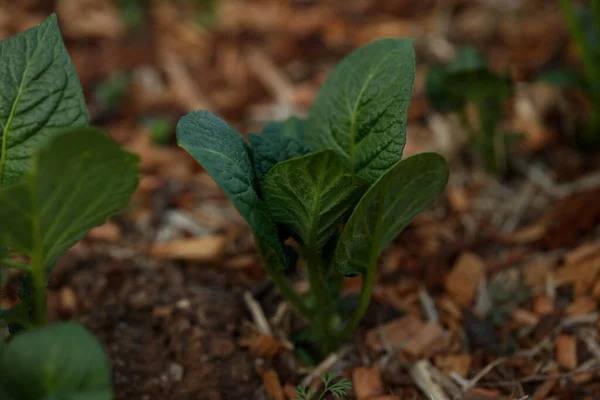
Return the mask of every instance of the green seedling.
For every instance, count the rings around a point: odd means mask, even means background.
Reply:
[[[113,397],[107,360],[99,344],[83,327],[72,323],[47,326],[47,281],[57,260],[92,228],[102,224],[107,218],[125,207],[138,184],[138,157],[124,151],[103,132],[88,127],[88,115],[80,84],[62,40],[55,15],[39,25],[0,43],[0,122],[2,145],[0,155],[0,270],[16,269],[25,276],[19,294],[22,301],[10,309],[0,309],[0,325],[9,325],[14,335],[10,342],[0,347],[0,398],[11,400],[89,399],[108,400]]]
[[[600,0],[590,0],[588,9],[577,12],[572,0],[559,0],[561,8],[582,63],[582,73],[564,69],[552,70],[541,74],[540,79],[551,84],[559,87],[579,90],[585,94],[591,106],[591,111],[581,135],[577,138],[582,147],[596,150],[600,149]]]
[[[347,379],[341,378],[336,380],[336,375],[332,373],[328,374],[324,373],[320,376],[324,386],[322,393],[316,400],[320,400],[325,399],[325,396],[329,393],[336,399],[340,399],[344,396],[346,396],[348,391],[352,389],[352,384]],[[296,387],[297,400],[313,400],[316,393],[316,388],[312,387],[309,389],[303,386]]]
[[[401,160],[406,137],[406,121],[415,73],[415,62],[412,40],[386,39],[377,41],[350,54],[329,76],[315,99],[307,120],[293,119],[267,126],[261,134],[250,134],[249,143],[232,127],[208,111],[192,112],[181,119],[177,127],[178,143],[196,159],[218,183],[253,230],[257,249],[268,273],[286,300],[311,322],[313,333],[324,355],[336,348],[351,335],[365,313],[370,301],[379,256],[383,250],[414,217],[431,204],[444,189],[448,178],[448,167],[443,157],[433,153],[420,154]],[[363,287],[358,304],[350,316],[340,311],[340,294],[344,276],[363,275]],[[303,261],[310,283],[309,294],[301,296],[294,291],[286,276],[286,270],[295,266],[298,258]],[[294,250],[288,244],[290,239],[298,244]]]
[[[473,48],[466,48],[458,53],[454,61],[447,66],[435,66],[429,73],[426,84],[426,91],[429,101],[434,108],[441,112],[457,112],[474,148],[482,159],[486,171],[493,174],[502,174],[506,169],[506,147],[513,135],[508,135],[500,129],[504,101],[512,94],[512,81],[508,76],[495,74],[488,66],[480,53]],[[466,107],[469,103],[474,107],[476,117],[474,122],[467,117]]]

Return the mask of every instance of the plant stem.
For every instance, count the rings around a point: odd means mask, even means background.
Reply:
[[[583,69],[589,82],[598,82],[598,75],[600,71],[597,71],[594,66],[594,56],[590,44],[586,38],[585,33],[582,26],[579,22],[575,13],[575,10],[571,0],[560,0],[560,5],[578,50],[582,58]],[[592,3],[592,10],[596,18],[600,11],[597,11],[600,7],[597,0],[593,0]]]
[[[309,320],[311,315],[311,310],[307,306],[304,301],[294,290],[285,277],[281,271],[274,271],[267,268],[269,275],[285,300],[290,304],[305,317]]]
[[[332,314],[332,302],[323,274],[324,265],[322,265],[322,260],[320,256],[308,250],[305,255],[305,264],[308,274],[310,284],[310,288],[315,297],[315,306],[312,312],[315,328],[319,337],[320,345],[323,352],[327,354],[336,346],[336,339],[331,331],[331,322],[334,316]]]
[[[40,327],[45,325],[47,321],[47,298],[46,287],[47,283],[46,278],[46,269],[42,259],[39,255],[35,254],[31,263],[31,273],[34,289],[33,325]]]
[[[293,306],[297,310],[308,319],[310,319],[311,311],[307,306],[304,301],[294,290],[286,278],[283,272],[284,268],[273,253],[271,249],[261,240],[255,236],[255,244],[258,252],[262,259],[268,274],[271,278],[285,300]]]
[[[376,268],[373,267],[368,268],[366,273],[363,277],[362,289],[358,305],[352,317],[338,336],[340,342],[345,341],[354,331],[364,316],[369,306],[371,300],[376,274]]]

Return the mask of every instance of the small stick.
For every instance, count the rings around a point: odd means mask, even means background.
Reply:
[[[259,331],[263,334],[273,337],[273,334],[266,317],[260,305],[252,296],[250,292],[246,291],[244,294],[244,300],[252,316],[253,320]]]
[[[326,371],[330,370],[335,364],[339,362],[342,357],[349,350],[345,348],[331,354],[316,367],[302,380],[301,385],[305,387],[309,386],[314,380],[316,378],[322,375]]]
[[[463,392],[466,392],[475,386],[479,380],[480,380],[495,367],[507,361],[507,359],[505,358],[498,358],[489,364],[480,371],[475,377],[471,379],[467,385],[462,388]]]
[[[257,78],[266,86],[275,98],[278,103],[289,104],[293,103],[295,95],[295,88],[288,78],[266,55],[263,51],[257,48],[252,48],[248,51],[247,58],[248,66]]]
[[[417,385],[426,395],[427,399],[434,400],[449,400],[444,391],[433,378],[431,372],[432,366],[428,360],[420,360],[411,366],[409,370],[410,375]]]
[[[419,290],[419,296],[420,302],[426,317],[428,321],[433,322],[439,322],[439,315],[436,308],[433,300],[425,288],[422,285]]]

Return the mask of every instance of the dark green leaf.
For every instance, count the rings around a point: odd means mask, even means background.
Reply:
[[[87,110],[79,80],[62,40],[55,15],[52,15],[43,23],[20,34],[0,42],[0,59],[2,63],[0,70],[0,129],[2,129],[2,144],[0,150],[0,184],[4,185],[16,182],[30,168],[32,155],[67,128],[87,126],[88,122]]]
[[[574,71],[565,69],[556,69],[554,70],[550,70],[542,73],[538,76],[538,80],[549,84],[555,86],[562,88],[573,88],[587,90],[586,84],[584,79],[580,75]]]
[[[0,311],[0,325],[3,323],[18,325],[19,327],[26,328],[30,328],[32,325],[30,321],[30,314],[28,306],[25,302],[21,302],[16,304],[16,305],[9,309],[4,309]]]
[[[278,232],[277,228],[264,209],[264,205],[258,196],[249,147],[242,137],[234,128],[218,117],[206,111],[196,111],[188,114],[181,119],[177,126],[177,132],[178,144],[198,161],[221,187],[259,238],[265,241],[276,253],[283,264],[288,265],[289,260],[278,237]]]
[[[62,323],[28,331],[16,336],[0,353],[0,393],[4,392],[16,400],[109,400],[113,399],[109,361],[98,341],[82,327],[75,323]]]
[[[305,135],[305,141],[315,150],[326,148],[331,148],[344,158],[359,177],[372,183],[388,169],[395,165],[401,158],[406,139],[406,122],[415,74],[415,58],[412,40],[403,39],[383,39],[372,43],[350,54],[329,76],[319,92],[312,106]]]
[[[344,229],[337,246],[335,256],[336,267],[343,275],[355,275],[360,274],[371,268],[375,268],[377,260],[381,252],[408,224],[413,218],[430,205],[444,189],[448,178],[448,166],[443,157],[434,153],[423,153],[411,157],[400,162],[381,177],[360,200]]]
[[[443,113],[457,110],[463,107],[464,103],[462,99],[452,92],[447,90],[443,84],[445,78],[446,72],[445,68],[441,66],[434,66],[429,71],[425,85],[425,90],[429,103],[438,111]]]
[[[269,172],[270,169],[278,163],[310,153],[309,149],[301,143],[299,138],[304,130],[306,122],[298,118],[292,117],[285,121],[272,123],[266,126],[263,130],[261,134],[248,134],[252,149],[254,170],[259,184],[262,187],[265,175]]]
[[[487,65],[481,53],[472,47],[467,47],[460,51],[453,62],[448,67],[447,72],[444,76],[442,82],[445,91],[451,93],[455,96],[467,101],[478,102],[490,97],[503,98],[510,96],[512,88],[512,83],[509,76],[496,75]]]
[[[336,225],[340,220],[357,202],[368,186],[365,182],[355,177],[351,172],[347,170],[342,159],[333,150],[325,150],[296,158],[275,165],[265,177],[264,188],[265,202],[270,215],[275,222],[283,224],[298,235],[306,248],[317,251],[321,249],[335,231]]]
[[[85,128],[71,131],[56,138],[33,158],[31,170],[25,175],[20,183],[4,187],[0,192],[0,242],[8,245],[11,250],[37,259],[48,265],[78,241],[88,230],[105,222],[108,217],[124,208],[128,203],[138,184],[138,156],[125,152],[104,133],[94,129]]]

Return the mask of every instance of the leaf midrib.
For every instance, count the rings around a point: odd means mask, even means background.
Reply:
[[[31,63],[40,47],[39,42],[39,32],[38,35],[38,45],[26,62],[25,68],[21,77],[21,80],[15,100],[3,131],[2,142],[2,147],[0,157],[0,187],[4,180],[4,173],[7,160],[8,134],[13,120],[16,114],[16,110],[19,103],[20,98],[24,91],[25,83],[25,78],[29,70]],[[26,54],[29,53],[30,42],[26,39]]]
[[[381,59],[372,69],[364,83],[357,97],[353,108],[351,114],[350,139],[349,143],[350,145],[348,156],[349,156],[349,163],[352,169],[354,168],[354,154],[357,146],[355,146],[354,140],[356,133],[356,121],[358,117],[358,107],[361,99],[366,89],[370,83],[376,75],[377,71],[383,63],[387,61],[394,51],[392,50]]]

